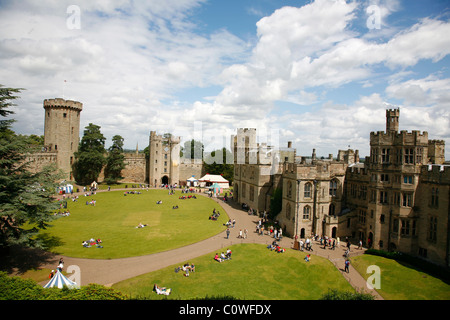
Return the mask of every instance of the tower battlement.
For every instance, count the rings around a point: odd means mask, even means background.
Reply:
[[[44,108],[67,108],[74,109],[80,111],[82,111],[83,104],[80,102],[71,100],[67,100],[60,98],[56,98],[54,99],[45,99],[44,102]]]

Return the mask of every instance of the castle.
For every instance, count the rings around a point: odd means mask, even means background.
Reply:
[[[377,249],[396,250],[426,259],[448,267],[450,242],[449,222],[450,210],[450,165],[445,163],[445,143],[441,140],[428,140],[428,132],[398,131],[400,109],[387,109],[386,114],[386,131],[371,132],[370,137],[370,155],[360,162],[358,150],[339,150],[336,160],[331,153],[328,158],[317,159],[314,149],[311,157],[298,157],[290,142],[287,147],[271,154],[269,146],[256,144],[256,129],[238,129],[237,134],[232,137],[235,157],[234,178],[234,198],[240,203],[244,203],[258,212],[269,211],[271,197],[277,189],[282,190],[282,209],[276,218],[283,229],[297,240],[317,235],[356,241],[361,240],[365,246]]]
[[[318,158],[314,148],[311,157],[298,156],[290,141],[284,149],[257,142],[255,128],[239,128],[231,138],[231,144],[234,160],[234,200],[241,204],[245,203],[257,212],[269,211],[271,198],[278,190],[282,192],[282,208],[276,219],[284,230],[298,240],[315,235],[324,235],[334,238],[361,240],[365,246],[377,249],[398,250],[448,267],[450,258],[449,216],[450,212],[450,166],[445,160],[445,142],[441,140],[429,140],[427,132],[411,131],[399,131],[400,109],[387,109],[386,114],[386,131],[370,132],[370,155],[361,161],[358,150],[339,150],[335,159],[331,153],[327,158]],[[125,153],[125,168],[122,172],[123,182],[146,183],[155,186],[162,184],[183,184],[191,176],[200,177],[205,173],[201,160],[181,159],[180,154],[180,137],[175,137],[170,134],[159,135],[151,130],[149,138],[149,158],[140,152]],[[65,172],[67,180],[73,180],[71,167],[79,144],[80,113],[83,107],[80,102],[61,99],[44,99],[45,119],[44,146],[40,152],[27,155],[32,170],[40,170],[45,164],[54,163]]]
[[[143,184],[147,183],[153,186],[164,184],[184,184],[188,178],[194,176],[199,178],[204,174],[202,163],[195,160],[185,159],[180,159],[180,137],[174,137],[169,134],[157,135],[155,131],[151,131],[149,139],[149,160],[136,148],[136,152],[126,152],[124,161],[125,167],[122,171],[123,178],[120,182]],[[26,155],[26,160],[30,166],[30,170],[35,172],[40,170],[46,165],[53,163],[65,173],[64,180],[73,181],[72,165],[75,159],[74,154],[78,149],[80,138],[80,116],[83,106],[81,102],[57,98],[44,100],[43,104],[45,112],[44,137],[44,145],[40,152]],[[104,174],[102,170],[97,182],[103,181]]]

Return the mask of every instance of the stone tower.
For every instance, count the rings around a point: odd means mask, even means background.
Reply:
[[[59,98],[53,99],[45,99],[43,104],[45,111],[44,140],[45,150],[57,153],[57,164],[58,168],[63,170],[66,174],[65,178],[69,180],[73,180],[72,171],[72,164],[74,160],[74,152],[78,151],[80,124],[80,113],[82,110],[82,103],[70,100],[66,100]]]
[[[392,132],[398,132],[399,126],[399,115],[400,111],[397,107],[397,109],[387,109],[386,112],[386,131],[387,133]]]
[[[149,185],[158,186],[162,184],[167,184],[172,185],[180,183],[179,179],[180,161],[180,137],[175,137],[170,134],[161,135],[157,135],[155,131],[150,131],[149,148]]]

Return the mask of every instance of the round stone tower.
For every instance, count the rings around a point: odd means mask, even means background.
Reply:
[[[63,170],[66,174],[66,179],[73,180],[72,171],[72,164],[74,160],[74,152],[78,151],[80,126],[80,113],[82,110],[82,103],[75,101],[57,98],[55,99],[45,99],[44,102],[45,116],[44,139],[45,148],[49,152],[53,152],[57,153],[57,164],[58,168]]]

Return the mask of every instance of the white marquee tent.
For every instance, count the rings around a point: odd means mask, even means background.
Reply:
[[[220,175],[216,175],[206,174],[206,175],[199,179],[200,186],[202,187],[209,186],[215,183],[217,183],[218,184],[220,188],[224,189],[229,188],[229,181],[224,178]]]
[[[50,280],[44,287],[45,288],[49,288],[56,287],[61,289],[63,286],[67,286],[69,288],[76,288],[78,287],[77,283],[70,280],[66,277],[58,270],[55,274]]]

